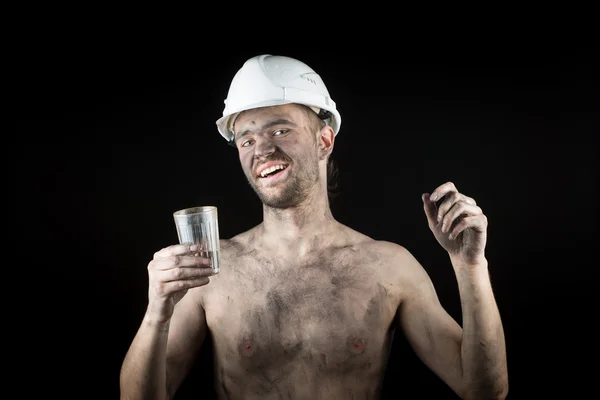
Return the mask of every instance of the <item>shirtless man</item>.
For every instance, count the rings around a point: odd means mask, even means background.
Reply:
[[[237,147],[243,172],[263,203],[264,222],[221,243],[221,272],[212,276],[208,260],[196,255],[194,246],[174,244],[156,252],[149,264],[149,301],[145,316],[124,360],[120,378],[122,399],[172,399],[193,365],[209,330],[213,339],[216,387],[220,399],[378,399],[395,330],[401,330],[421,360],[462,399],[505,399],[508,383],[503,327],[490,282],[485,254],[487,220],[473,199],[459,192],[450,181],[422,195],[425,216],[436,239],[447,252],[458,281],[462,310],[462,328],[441,306],[429,276],[419,263],[402,245],[373,239],[337,222],[330,210],[327,189],[327,165],[340,124],[339,114],[317,74],[300,61],[284,57],[258,56],[247,61],[232,82],[224,115],[218,122],[220,133]],[[258,93],[255,85],[285,86],[287,95],[306,82],[319,90],[326,102],[298,93],[296,97],[260,102],[235,106],[236,95],[269,97],[268,90]]]

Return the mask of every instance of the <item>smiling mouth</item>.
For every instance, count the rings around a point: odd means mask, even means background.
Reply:
[[[270,178],[275,176],[287,169],[288,165],[275,165],[275,166],[268,168],[264,170],[259,174],[258,173],[258,178],[262,178],[262,179],[266,178]]]

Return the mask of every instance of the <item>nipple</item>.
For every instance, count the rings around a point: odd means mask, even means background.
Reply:
[[[254,352],[255,348],[255,344],[252,335],[241,340],[238,347],[238,350],[241,355],[245,357],[251,357]]]
[[[365,351],[366,344],[365,340],[359,337],[350,337],[347,342],[350,352],[354,354],[361,354]]]

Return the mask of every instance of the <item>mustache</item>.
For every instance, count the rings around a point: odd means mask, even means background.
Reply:
[[[278,150],[277,150],[265,158],[263,158],[259,161],[256,162],[253,168],[255,172],[256,170],[259,166],[264,164],[268,162],[278,162],[291,163],[291,158],[284,153]]]

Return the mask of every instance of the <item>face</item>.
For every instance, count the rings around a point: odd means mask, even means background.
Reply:
[[[249,183],[265,205],[275,208],[286,208],[299,203],[308,196],[321,179],[319,173],[319,164],[320,158],[318,132],[319,128],[306,109],[302,106],[291,104],[279,106],[267,107],[245,111],[238,116],[234,124],[235,142],[238,149],[242,168]]]

